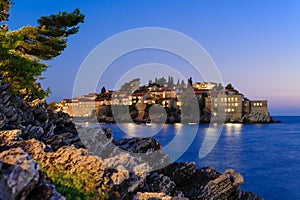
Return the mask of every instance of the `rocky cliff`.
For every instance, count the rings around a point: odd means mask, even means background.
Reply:
[[[244,181],[240,174],[230,169],[220,174],[213,167],[197,168],[194,162],[180,163],[171,163],[170,158],[162,152],[160,144],[154,138],[132,138],[115,141],[113,135],[109,129],[85,129],[75,126],[67,115],[63,113],[54,113],[47,109],[47,103],[38,100],[29,104],[24,103],[20,97],[10,94],[9,89],[9,84],[2,82],[0,77],[0,193],[0,199],[66,199],[73,199],[77,196],[81,198],[88,194],[91,199],[171,199],[175,200],[184,199],[263,199],[254,194],[237,189]]]

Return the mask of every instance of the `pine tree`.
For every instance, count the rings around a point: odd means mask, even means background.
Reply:
[[[170,81],[170,87],[173,87],[174,85],[174,80],[173,76],[171,76]]]
[[[50,92],[49,88],[45,90],[42,89],[40,84],[36,82],[38,79],[42,79],[41,74],[49,67],[41,61],[43,60],[49,60],[54,58],[61,54],[66,47],[68,37],[78,32],[79,30],[78,24],[84,22],[84,15],[77,9],[70,13],[62,12],[38,19],[38,26],[26,26],[14,31],[8,31],[7,24],[3,24],[9,19],[9,9],[12,4],[10,0],[2,0],[0,3],[0,21],[2,24],[0,31],[0,71],[4,76],[4,80],[12,84],[12,92],[20,95],[24,97],[24,99],[29,101],[38,98],[44,98]]]

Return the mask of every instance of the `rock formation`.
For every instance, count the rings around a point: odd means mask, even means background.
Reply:
[[[273,123],[275,122],[273,118],[271,117],[269,113],[265,114],[259,113],[255,113],[255,112],[244,116],[244,123],[251,123],[249,124],[254,123]]]

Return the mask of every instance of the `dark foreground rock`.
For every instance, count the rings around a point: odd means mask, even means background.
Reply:
[[[107,197],[112,200],[123,199],[171,199],[175,200],[192,199],[221,199],[260,200],[261,198],[252,193],[242,191],[237,188],[245,181],[240,174],[230,169],[221,174],[213,168],[209,167],[198,169],[194,163],[171,163],[169,156],[163,153],[160,145],[154,138],[133,138],[116,141],[109,129],[87,129],[76,127],[67,114],[63,113],[55,113],[47,109],[47,104],[43,101],[37,100],[28,104],[24,103],[21,98],[9,93],[9,84],[2,82],[0,78],[0,199],[66,199],[57,190],[46,174],[51,169],[56,169],[58,174],[64,172],[74,177],[79,176],[84,186],[99,192],[95,199],[103,199]]]

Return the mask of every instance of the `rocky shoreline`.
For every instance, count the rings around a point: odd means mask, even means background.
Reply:
[[[212,121],[228,123],[254,124],[282,123],[280,121],[274,119],[269,113],[263,114],[259,112],[255,112],[248,114],[244,115],[240,121],[233,121],[227,118],[221,120],[216,117],[212,117],[210,111],[206,110],[201,113],[201,114],[199,119],[195,119],[194,122],[198,122],[198,124],[208,124]],[[173,113],[168,113],[165,120],[163,116],[159,115],[155,117],[155,116],[150,117],[148,113],[145,113],[143,119],[136,119],[137,115],[135,111],[130,113],[131,118],[129,120],[125,112],[123,117],[121,113],[117,121],[127,123],[134,122],[138,124],[140,123],[142,124],[148,121],[168,124],[183,123],[179,114],[175,112]],[[115,118],[109,110],[111,110],[110,106],[104,106],[100,109],[98,116],[93,118],[88,117],[84,117],[80,118],[85,120],[84,121],[104,123],[116,123]],[[105,110],[105,112],[100,110]],[[103,114],[107,113],[108,115]]]
[[[73,194],[68,194],[65,189],[70,189],[71,185],[63,185],[63,182],[57,182],[57,176],[68,177],[68,181],[78,176],[75,186],[81,190],[89,189],[94,192],[89,194],[92,199],[133,199],[137,200],[152,199],[170,199],[175,200],[192,199],[222,199],[261,200],[262,198],[250,192],[243,191],[237,188],[244,182],[242,175],[231,169],[226,170],[222,173],[217,172],[213,167],[197,168],[194,162],[172,163],[168,155],[164,154],[158,141],[152,138],[134,138],[118,140],[114,140],[112,132],[108,129],[85,129],[81,127],[76,127],[68,115],[60,112],[55,113],[47,109],[46,102],[37,100],[29,104],[23,102],[21,98],[9,92],[10,85],[1,81],[0,76],[0,195],[1,199],[75,199],[73,195],[82,192],[72,190]]]

